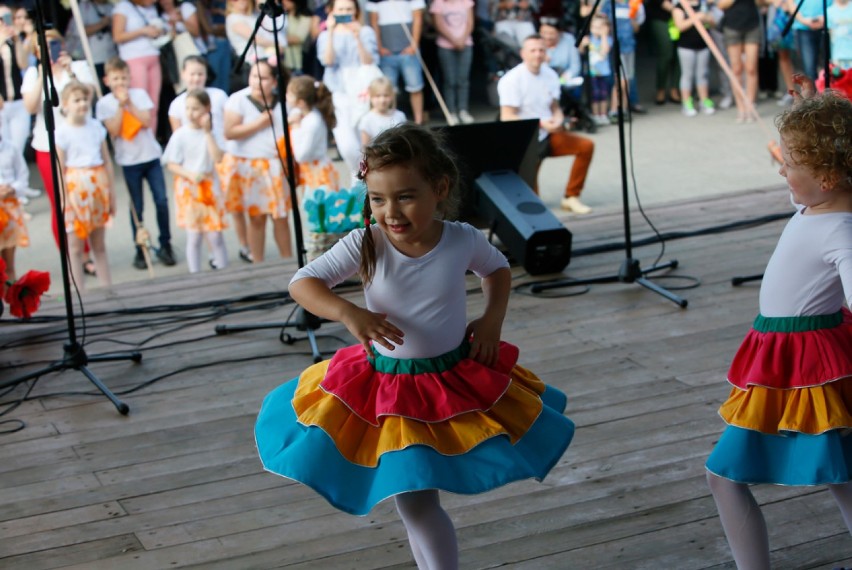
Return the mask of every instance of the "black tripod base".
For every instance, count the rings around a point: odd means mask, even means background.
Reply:
[[[71,369],[78,370],[108,398],[122,415],[127,415],[130,409],[127,404],[119,400],[87,366],[88,362],[100,362],[129,360],[137,363],[141,361],[142,357],[141,353],[134,351],[130,352],[114,353],[107,355],[98,355],[89,357],[82,346],[77,343],[66,343],[63,347],[65,355],[64,359],[39,370],[27,374],[21,377],[8,381],[0,382],[0,389],[18,384],[54,372],[59,372]]]
[[[677,260],[672,260],[666,263],[653,266],[642,270],[637,259],[627,258],[621,265],[617,274],[576,280],[571,279],[535,284],[530,287],[531,292],[538,293],[547,290],[558,288],[607,283],[636,283],[670,300],[683,308],[687,307],[688,301],[680,297],[647,279],[646,275],[660,270],[677,268],[679,264]]]
[[[305,332],[311,348],[314,363],[319,363],[324,359],[318,347],[314,331],[320,328],[323,320],[299,307],[296,313],[296,319],[292,321],[241,325],[215,325],[214,331],[219,335],[256,330],[273,329],[281,329],[279,339],[283,344],[293,345],[298,339],[286,332],[287,328],[292,327]]]

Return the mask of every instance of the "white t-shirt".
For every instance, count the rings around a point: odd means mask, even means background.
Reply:
[[[167,144],[162,157],[163,164],[176,163],[192,172],[199,172],[212,175],[214,168],[214,164],[207,149],[207,142],[205,130],[195,129],[185,125],[175,131]]]
[[[15,146],[4,140],[0,140],[0,184],[9,184],[15,191],[18,196],[22,196],[24,191],[29,188],[29,171],[25,160],[21,152],[18,151]]]
[[[852,305],[852,213],[828,213],[805,216],[800,209],[790,220],[784,230],[765,270],[760,290],[760,314],[767,317],[807,316],[831,314],[840,310],[845,297],[847,304]]]
[[[235,140],[227,140],[226,151],[235,156],[243,158],[278,158],[277,139],[283,135],[283,123],[281,115],[280,103],[276,103],[275,107],[271,110],[274,128],[268,127],[246,138]],[[225,105],[225,111],[235,113],[243,117],[242,123],[250,122],[256,119],[261,113],[248,98],[251,90],[247,87],[231,95]]]
[[[394,126],[405,122],[406,118],[403,112],[397,109],[393,109],[389,115],[380,114],[372,109],[360,119],[358,127],[359,132],[364,132],[368,134],[371,140],[384,131]]]
[[[211,87],[206,87],[205,90],[210,98],[211,103],[212,125],[212,131],[219,147],[225,149],[224,126],[224,110],[228,97],[227,93],[219,88]],[[168,117],[178,119],[182,126],[185,122],[187,93],[183,92],[174,99],[170,105],[168,111]]]
[[[186,0],[181,2],[179,6],[181,17],[184,22],[197,12],[197,8],[193,1]],[[192,38],[201,55],[206,55],[209,49],[208,44],[200,34],[198,36]]]
[[[65,167],[88,168],[103,165],[102,143],[107,135],[106,128],[100,123],[89,117],[83,126],[76,126],[65,121],[56,131],[56,142],[57,148],[65,151]]]
[[[370,227],[375,239],[377,261],[374,279],[365,289],[366,306],[370,311],[388,314],[387,320],[402,330],[405,335],[403,344],[390,351],[374,344],[374,349],[381,354],[403,359],[436,357],[458,347],[464,338],[466,327],[466,288],[465,273],[469,270],[482,278],[508,265],[504,256],[488,242],[482,232],[463,222],[444,222],[442,235],[437,245],[428,253],[418,258],[405,256],[393,247],[377,224]],[[331,288],[357,273],[361,256],[360,247],[365,229],[359,229],[351,232],[320,257],[298,271],[290,283],[306,277],[316,277]]]
[[[33,127],[32,148],[38,151],[49,152],[49,146],[43,112],[43,103],[40,101],[35,118],[35,122]],[[39,78],[37,67],[28,67],[24,75],[21,90],[22,95],[36,90],[42,91],[42,84]],[[73,61],[71,65],[72,72],[76,77],[77,81],[93,86],[95,82],[87,62],[83,61]],[[57,95],[61,96],[62,89],[71,81],[71,77],[63,72],[59,76],[54,72],[54,78]],[[59,107],[53,108],[54,122],[57,128],[65,121]]]
[[[154,6],[140,6],[132,4],[129,0],[122,0],[113,8],[113,15],[120,14],[126,18],[125,31],[134,31],[149,25],[160,25],[162,21]],[[141,36],[127,42],[117,44],[119,56],[125,61],[153,55],[159,55],[159,51],[150,37]]]
[[[560,86],[558,74],[546,64],[542,64],[538,74],[532,73],[522,62],[505,74],[498,82],[497,86],[500,106],[505,106],[518,108],[520,119],[549,119],[552,115],[552,102],[560,98]],[[539,128],[539,141],[547,137],[547,131]]]
[[[117,164],[126,166],[146,163],[160,158],[162,150],[150,128],[141,128],[132,140],[127,140],[119,136],[113,139],[115,150],[115,160]],[[111,92],[99,100],[96,106],[96,117],[100,122],[112,118],[119,112],[120,108],[118,101]],[[129,91],[130,102],[141,111],[153,109],[153,103],[145,90],[132,87]]]
[[[328,128],[318,109],[314,108],[300,120],[298,127],[291,129],[291,140],[294,158],[298,162],[310,162],[327,158],[328,148]]]

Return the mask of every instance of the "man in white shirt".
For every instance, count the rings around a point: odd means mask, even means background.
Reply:
[[[565,118],[560,106],[560,84],[558,74],[546,64],[546,48],[544,40],[536,33],[524,39],[520,53],[522,62],[505,74],[498,83],[498,92],[500,104],[500,117],[503,121],[539,118],[540,161],[547,157],[576,156],[561,204],[562,209],[579,214],[590,213],[591,209],[580,201],[579,197],[582,191],[594,151],[594,143],[590,139],[568,132],[564,126]]]

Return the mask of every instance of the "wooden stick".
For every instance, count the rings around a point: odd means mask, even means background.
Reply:
[[[423,72],[427,79],[434,93],[447,122],[450,126],[454,126],[455,122],[452,118],[443,98],[432,76],[423,60],[418,46],[415,42],[407,24],[401,23],[401,25],[410,43],[411,47],[415,50],[415,54],[421,67]]]

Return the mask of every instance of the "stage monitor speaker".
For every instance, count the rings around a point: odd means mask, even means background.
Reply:
[[[569,230],[563,226],[555,216],[517,173],[509,171],[496,171],[482,174],[474,181],[478,192],[478,210],[506,247],[513,258],[532,275],[559,272],[570,262],[572,236]]]

